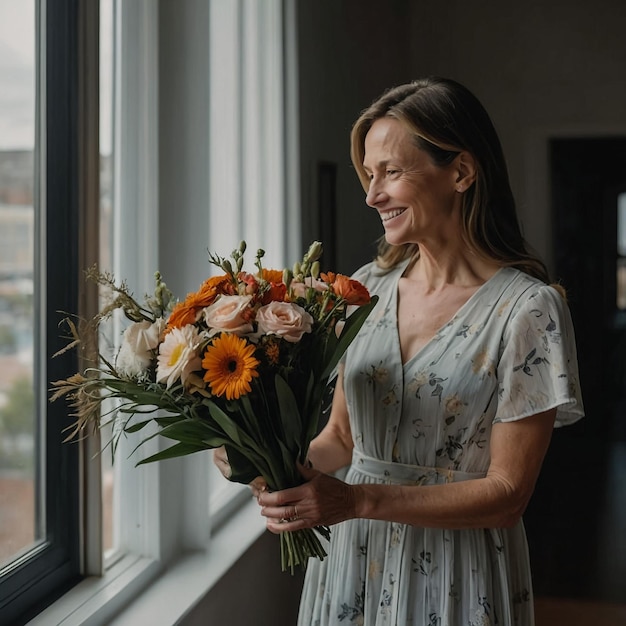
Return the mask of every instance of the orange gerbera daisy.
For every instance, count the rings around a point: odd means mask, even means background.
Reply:
[[[255,346],[244,339],[232,334],[224,333],[216,339],[207,348],[202,361],[202,366],[205,370],[204,379],[210,385],[212,393],[217,396],[225,395],[228,400],[237,399],[241,396],[251,391],[251,379],[259,375],[256,369],[260,362],[254,356]]]

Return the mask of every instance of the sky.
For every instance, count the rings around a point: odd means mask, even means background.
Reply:
[[[33,149],[34,142],[35,98],[35,0],[0,0],[0,150]],[[112,37],[112,0],[101,0],[101,67],[100,84],[101,98],[100,141],[102,154],[109,154],[111,150],[112,65],[111,61]]]
[[[0,150],[23,149],[32,149],[34,142],[34,113],[35,101],[34,92],[35,70],[35,21],[34,0],[0,0]]]

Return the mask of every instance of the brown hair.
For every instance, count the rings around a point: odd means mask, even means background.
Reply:
[[[429,77],[390,89],[384,93],[363,112],[354,124],[351,134],[351,159],[365,190],[369,187],[369,179],[363,167],[365,137],[375,120],[389,116],[403,123],[413,135],[416,146],[428,153],[435,164],[442,166],[449,164],[462,150],[474,156],[476,166],[476,181],[463,193],[462,216],[462,238],[473,252],[502,266],[513,266],[548,283],[548,272],[543,262],[530,251],[521,233],[505,160],[498,135],[484,107],[468,89],[453,80],[437,77]],[[383,238],[379,244],[377,263],[384,268],[390,268],[402,260],[418,254],[419,250],[417,244],[390,245]]]

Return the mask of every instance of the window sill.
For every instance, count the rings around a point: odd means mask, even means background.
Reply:
[[[86,579],[31,621],[27,626],[46,626],[53,623],[62,626],[97,626],[101,624],[120,626],[143,624],[176,624],[203,597],[265,530],[264,522],[258,512],[258,504],[251,498],[228,521],[220,526],[211,539],[210,549],[188,552],[164,569],[158,561],[131,555],[122,559],[101,578],[93,577]]]

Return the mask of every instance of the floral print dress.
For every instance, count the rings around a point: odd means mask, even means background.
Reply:
[[[482,286],[411,360],[402,364],[396,318],[398,282],[406,267],[406,262],[386,273],[370,263],[353,276],[381,298],[345,356],[344,385],[354,444],[353,460],[345,479],[349,483],[433,485],[484,477],[490,462],[490,433],[493,423],[517,420],[557,407],[557,426],[571,423],[583,416],[573,330],[567,305],[556,290],[514,268],[502,268]],[[534,623],[530,567],[523,523],[511,528],[464,529],[460,530],[425,528],[384,521],[356,519],[333,526],[328,558],[323,561],[309,560],[298,620],[298,626],[530,626]]]

